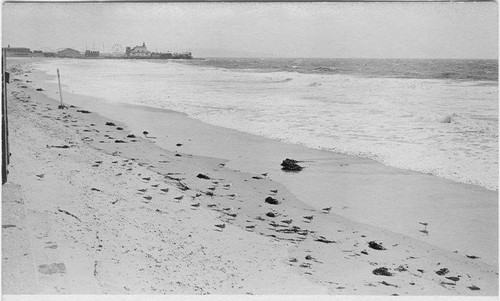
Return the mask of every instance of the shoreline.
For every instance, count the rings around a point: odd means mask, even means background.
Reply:
[[[175,208],[177,217],[161,218],[156,226],[151,224],[146,229],[137,224],[135,241],[141,244],[142,233],[168,225],[175,226],[168,232],[185,244],[192,240],[214,252],[211,256],[197,255],[212,263],[216,249],[226,258],[236,263],[227,265],[236,273],[246,272],[252,281],[228,280],[242,284],[242,288],[233,290],[213,283],[206,284],[206,290],[214,289],[216,293],[244,293],[244,286],[249,284],[249,290],[261,294],[319,293],[338,294],[406,294],[411,295],[498,294],[498,268],[476,260],[467,259],[464,255],[435,248],[430,244],[376,227],[358,223],[336,215],[335,208],[330,215],[306,202],[278,177],[279,163],[274,158],[263,160],[264,165],[271,161],[276,165],[265,166],[269,177],[259,175],[262,167],[243,161],[235,163],[230,160],[197,155],[198,149],[221,151],[190,132],[182,132],[184,140],[177,136],[160,141],[161,132],[152,125],[139,120],[139,124],[101,116],[95,113],[91,105],[72,108],[65,112],[68,117],[62,117],[56,100],[47,98],[33,88],[43,86],[33,79],[32,88],[21,88],[19,82],[15,99],[23,101],[11,107],[27,121],[44,125],[50,135],[60,132],[59,140],[69,146],[68,152],[78,150],[78,154],[65,154],[66,150],[48,148],[48,152],[70,163],[79,156],[85,157],[87,167],[82,166],[80,173],[96,175],[96,179],[79,176],[55,162],[53,168],[40,162],[35,166],[59,172],[59,181],[37,180],[29,165],[31,157],[13,158],[12,179],[21,182],[27,205],[31,210],[43,212],[55,206],[48,201],[37,205],[40,191],[50,193],[57,185],[46,185],[43,181],[54,184],[67,182],[68,173],[73,190],[64,190],[68,194],[84,193],[86,206],[92,206],[92,210],[65,198],[58,198],[55,202],[85,221],[88,217],[87,228],[99,227],[98,240],[108,240],[108,244],[103,243],[106,255],[99,259],[108,275],[100,280],[100,286],[110,289],[109,293],[129,293],[122,288],[111,286],[113,269],[122,265],[112,262],[113,255],[122,260],[124,255],[118,252],[112,242],[120,238],[111,234],[127,225],[109,213],[118,214],[121,219],[132,221],[131,217],[143,216],[156,221],[165,211],[164,206]],[[177,126],[197,132],[200,127],[214,129],[199,122],[171,113],[168,120],[170,127],[160,127],[171,133],[176,132],[175,123],[182,120]],[[439,283],[447,280],[431,271],[445,265],[454,273],[461,273],[463,281],[453,285]],[[189,277],[190,267],[184,267],[173,272],[191,285],[178,287],[178,292],[197,293]],[[68,235],[76,235],[80,225],[69,217],[63,222],[58,220],[58,231]],[[164,193],[152,188],[137,197],[135,188],[150,186],[151,179],[167,185],[171,192]],[[264,145],[275,152],[279,149],[281,158],[284,154],[275,143],[254,137],[253,148]],[[375,163],[351,158],[349,168],[371,169]],[[199,220],[223,222],[227,227],[221,231],[199,225]],[[385,265],[397,276],[387,277],[373,275],[372,269]],[[388,248],[384,251],[374,251],[366,246],[372,240],[380,241]],[[279,221],[290,218],[300,230],[289,233],[277,231],[291,228]],[[165,112],[137,112],[137,108],[122,107],[121,113],[160,114],[165,117]],[[82,184],[78,180],[104,192],[104,196],[97,192],[81,192]],[[100,154],[103,158],[97,167],[85,153]],[[212,136],[215,140],[226,139],[228,131],[220,129]],[[83,258],[93,257],[96,249],[80,248]],[[466,288],[473,281],[488,286],[476,291]],[[281,202],[278,206],[267,204],[263,200],[269,196],[277,198]],[[16,139],[13,155],[29,142]],[[206,277],[210,278],[209,268],[192,257],[187,257],[199,266],[205,267]],[[114,205],[102,200],[117,195],[122,196]],[[39,152],[47,147],[34,144],[27,149]],[[24,131],[20,124],[13,128],[29,138],[31,133]],[[239,252],[246,252],[253,263],[247,264]],[[259,273],[267,261],[275,268]],[[238,237],[246,243],[240,250],[235,242]],[[280,218],[265,217],[266,212],[275,212]],[[249,138],[239,133],[229,136],[235,139]],[[27,161],[24,169],[17,166],[17,160]],[[84,236],[78,240],[89,242],[97,238]],[[257,244],[262,248],[247,250],[245,246]],[[147,246],[151,255],[158,256],[153,246]],[[171,144],[171,150],[160,147],[161,142]],[[313,214],[315,220],[309,221],[301,217]],[[113,183],[96,182],[97,178],[108,179]],[[156,270],[150,267],[145,274],[154,275]],[[183,230],[178,229],[177,218],[181,218]],[[75,112],[80,109],[91,110],[89,114]],[[207,175],[211,180],[199,178],[197,174]],[[149,134],[142,138],[141,132],[147,129]],[[318,166],[308,166],[304,171],[313,170]],[[287,175],[295,180],[301,174]],[[421,275],[416,268],[421,268],[427,272]],[[106,126],[104,122],[114,122],[115,126]],[[139,138],[127,138],[130,132]],[[288,276],[278,274],[289,269]],[[384,279],[392,285],[380,284]],[[127,257],[139,266],[134,257]],[[279,189],[277,195],[269,191]],[[245,154],[234,150],[232,154]],[[304,260],[309,254],[313,259]],[[116,163],[123,161],[122,168]],[[178,147],[173,142],[184,144]],[[119,139],[127,143],[116,143]],[[133,200],[151,198],[137,202]],[[302,292],[296,290],[306,286]],[[69,230],[62,230],[69,224]],[[203,277],[199,271],[196,277]],[[339,156],[340,161],[348,160]],[[210,240],[217,241],[218,247]],[[69,262],[75,259],[65,258]]]
[[[117,104],[91,97],[67,93],[63,92],[70,103],[85,107],[104,116],[125,123],[136,136],[147,130],[155,143],[164,149],[226,160],[229,168],[257,174],[268,173],[268,177],[284,185],[301,201],[317,209],[331,207],[338,214],[348,219],[386,229],[453,251],[476,253],[489,264],[498,266],[498,192],[477,185],[461,183],[433,175],[392,167],[371,159],[291,144],[235,130],[208,124],[190,117],[184,113],[158,108],[123,103]],[[298,174],[283,173],[279,164],[286,158],[309,161],[303,164],[306,168]],[[43,93],[54,99],[58,98],[56,84],[51,83],[39,84],[44,89]],[[429,222],[429,235],[422,234],[419,222]],[[34,72],[34,76],[39,81],[46,80],[49,76],[41,72]],[[486,233],[483,229],[493,229]],[[177,147],[178,142],[183,146]]]
[[[338,147],[338,149],[331,149],[320,147],[310,141],[306,143],[308,137],[304,137],[305,140],[298,140],[285,135],[290,141],[286,141],[281,139],[276,139],[276,135],[266,131],[262,132],[256,131],[244,126],[237,126],[239,121],[235,120],[231,125],[226,122],[219,122],[203,116],[193,116],[193,118],[216,127],[223,127],[246,134],[255,135],[274,140],[284,143],[298,145],[316,150],[325,151],[338,154],[363,158],[376,161],[384,165],[403,170],[407,170],[451,180],[458,183],[469,184],[485,188],[489,190],[498,192],[498,181],[497,168],[483,170],[481,167],[485,167],[480,160],[469,165],[466,161],[460,161],[459,155],[457,165],[452,161],[447,161],[444,157],[442,162],[439,161],[431,163],[435,158],[427,163],[416,164],[417,157],[412,157],[411,161],[400,161],[395,157],[385,155],[383,150],[375,151],[361,147],[364,151],[360,152],[356,149],[349,147],[345,148],[335,144],[331,147]],[[445,118],[454,118],[454,115],[447,111],[441,113],[437,116],[432,116],[441,123],[441,119]],[[91,98],[100,99],[107,103],[106,96],[94,94]],[[127,101],[122,101],[110,95],[106,95],[116,103],[120,103],[127,104]],[[143,101],[138,102],[129,99],[128,101],[139,106],[145,106]],[[460,169],[458,162],[464,163],[469,169]],[[156,102],[153,107],[164,109],[160,102]],[[478,172],[470,172],[470,170],[482,170],[482,176],[478,176]],[[439,148],[439,145],[429,145],[429,149]],[[167,90],[164,90],[167,99],[170,97]],[[174,65],[189,67],[191,65],[179,64]],[[86,91],[78,91],[82,95],[86,95]],[[357,76],[351,75],[355,78],[346,78],[353,81]],[[494,167],[498,164],[493,163],[488,165]],[[55,80],[55,73],[47,76],[52,76]],[[414,84],[419,84],[420,79],[414,79],[418,81]],[[239,71],[235,70],[237,74],[241,74],[241,70]],[[487,173],[489,177],[483,178]],[[421,162],[427,162],[424,158]],[[190,97],[188,94],[183,97]],[[356,137],[351,140],[357,140]],[[177,110],[173,107],[172,110]],[[301,132],[302,136],[305,133]],[[388,144],[389,147],[393,144]],[[429,80],[433,82],[436,80]],[[399,155],[404,156],[404,154]],[[494,158],[489,159],[494,160]]]

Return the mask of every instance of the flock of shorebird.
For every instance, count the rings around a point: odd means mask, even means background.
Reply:
[[[302,217],[310,222],[314,219],[314,215],[309,215],[311,216],[304,216]],[[227,226],[226,225],[225,223],[221,224],[217,224],[214,226],[222,230],[223,229]],[[323,213],[328,213],[331,211],[332,207],[322,208]],[[283,223],[290,225],[293,221],[292,218],[287,220],[280,221]],[[193,207],[199,207],[200,205],[200,203],[190,205]],[[253,225],[251,226],[246,226],[246,228],[254,228],[255,226]],[[270,190],[271,192],[276,193],[279,191],[277,190]],[[182,198],[183,197],[178,197],[180,198],[175,198],[181,200]]]
[[[419,222],[419,224],[423,225],[425,227],[424,230],[419,230],[419,232],[421,232],[426,235],[430,234],[429,233],[427,230],[428,223],[426,222]]]

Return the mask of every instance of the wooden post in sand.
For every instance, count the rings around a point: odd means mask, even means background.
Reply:
[[[8,173],[7,166],[9,163],[10,156],[10,152],[8,142],[8,133],[7,100],[7,90],[8,74],[6,70],[6,49],[2,49],[2,110],[2,136],[1,134],[2,142],[2,186],[7,180],[7,175]]]
[[[59,106],[59,109],[63,109],[66,107],[63,104],[63,100],[62,95],[60,79],[59,69],[57,69],[57,75],[58,79],[59,91],[61,103]]]

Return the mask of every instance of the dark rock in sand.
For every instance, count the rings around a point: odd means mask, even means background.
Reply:
[[[197,178],[206,179],[210,179],[210,177],[204,174],[199,173],[197,176]]]
[[[472,255],[467,255],[465,256],[471,259],[476,259],[480,258],[480,257]]]
[[[183,146],[181,145],[183,144],[179,143],[175,145],[178,147]]]
[[[125,141],[121,140],[115,140],[115,143],[127,143]]]
[[[175,154],[175,156],[180,157],[181,157],[183,156],[179,154]]]
[[[317,238],[319,239],[315,239],[315,241],[326,243],[335,243],[335,241],[326,239],[324,238]]]
[[[460,277],[451,276],[449,277],[445,277],[445,278],[453,281],[456,282],[460,280]]]
[[[209,196],[214,196],[213,192],[209,192],[211,191],[204,193]]]
[[[382,244],[380,244],[374,241],[370,241],[368,244],[370,248],[377,250],[385,250],[387,249],[383,247]]]
[[[384,281],[382,281],[381,284],[388,286],[398,287],[395,285],[391,284]],[[393,296],[397,296],[397,294],[392,294]]]
[[[66,149],[71,147],[67,145],[57,146],[59,145],[53,145],[51,146],[47,145],[47,148],[61,148]]]
[[[279,203],[280,202],[276,199],[271,197],[267,197],[265,200],[265,202],[273,205],[278,205]]]
[[[116,125],[112,122],[106,122],[105,125],[110,126],[114,126]]]
[[[443,268],[437,271],[436,272],[437,275],[443,276],[447,274],[448,272],[449,274],[449,270],[447,268]]]
[[[123,128],[122,127],[118,127],[115,129],[119,130],[123,130]]]
[[[144,136],[145,135],[148,135],[150,133],[147,131],[143,131]]]
[[[77,110],[77,112],[83,113],[87,114],[92,112],[85,110],[84,110]]]
[[[466,287],[469,288],[471,290],[480,290],[480,288],[475,285],[470,286]]]
[[[372,273],[376,275],[387,276],[393,276],[393,275],[388,269],[384,267],[379,267],[381,268],[378,268],[372,271]]]
[[[296,160],[286,158],[281,164],[283,172],[284,171],[300,171],[304,168],[296,163],[298,163],[298,161]]]
[[[126,137],[128,138],[136,138],[136,136],[132,134],[131,134]]]
[[[23,88],[27,88],[27,86],[23,85],[19,87]]]
[[[37,88],[36,91],[45,91],[41,88]]]
[[[268,212],[267,214],[266,212],[266,216],[270,217],[274,217],[273,218],[277,216],[272,212]]]

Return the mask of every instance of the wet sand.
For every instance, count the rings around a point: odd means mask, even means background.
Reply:
[[[207,125],[175,112],[127,105],[96,105],[96,100],[64,94],[69,110],[58,110],[56,101],[33,89],[42,88],[48,96],[56,97],[54,85],[41,83],[41,74],[27,73],[28,67],[14,75],[18,80],[9,85],[9,109],[12,157],[8,185],[19,185],[24,202],[13,204],[26,212],[24,233],[30,243],[33,266],[25,263],[22,270],[34,272],[39,282],[37,293],[182,294],[293,294],[434,295],[498,295],[496,192],[416,173],[390,168],[369,160],[309,149]],[[281,172],[279,164],[286,157],[307,161],[302,172],[293,174]],[[6,293],[17,293],[24,288],[7,287]],[[19,228],[11,227],[3,231],[5,237]],[[450,231],[443,219],[460,228]],[[277,199],[278,205],[265,203],[267,197]],[[16,257],[4,256],[4,263],[11,263]],[[430,223],[425,229],[418,221]],[[18,251],[7,247],[8,254]],[[4,207],[9,198],[4,194]],[[447,207],[451,202],[460,206]]]

